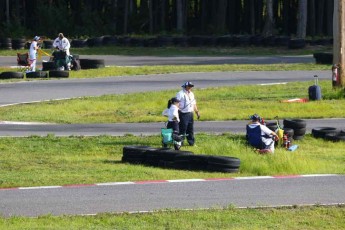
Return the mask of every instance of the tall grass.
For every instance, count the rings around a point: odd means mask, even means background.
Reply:
[[[283,118],[339,118],[344,117],[345,103],[343,90],[333,90],[330,81],[320,81],[324,100],[318,101],[313,101],[306,103],[283,103],[282,100],[294,98],[308,98],[308,87],[314,82],[301,82],[289,83],[282,85],[267,85],[263,86],[259,85],[211,88],[203,89],[194,88],[194,92],[197,99],[202,121],[225,120],[246,120],[250,114],[257,113],[267,119],[272,119],[276,116]],[[165,109],[167,100],[175,95],[176,91],[169,90],[169,91],[138,93],[127,95],[108,95],[97,97],[87,97],[76,99],[29,104],[6,107],[0,108],[0,120],[23,121],[33,121],[63,123],[101,123],[124,122],[155,122],[167,120],[160,113]]]
[[[104,182],[150,180],[184,179],[189,178],[212,178],[242,176],[280,175],[303,174],[334,173],[345,174],[344,164],[345,160],[344,148],[345,142],[336,143],[315,139],[308,135],[302,140],[293,142],[299,145],[299,149],[293,152],[278,147],[273,155],[259,155],[251,148],[247,146],[244,135],[234,135],[229,133],[221,135],[200,134],[196,136],[197,146],[192,147],[188,146],[183,147],[183,150],[192,151],[196,154],[230,156],[241,158],[240,172],[234,174],[222,173],[214,173],[202,171],[192,171],[158,168],[141,165],[126,164],[121,161],[123,147],[127,145],[147,145],[159,148],[161,141],[157,131],[157,136],[143,137],[128,136],[122,137],[99,136],[95,137],[55,137],[51,134],[46,137],[0,138],[1,161],[0,174],[0,187],[34,186],[47,185],[60,185],[82,183],[90,184]]]

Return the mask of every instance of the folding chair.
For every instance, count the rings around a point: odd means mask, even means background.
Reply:
[[[31,66],[31,63],[29,59],[29,55],[28,53],[20,54],[22,53],[17,53],[17,64],[19,67],[20,68],[24,70],[24,71],[29,70],[30,70]]]

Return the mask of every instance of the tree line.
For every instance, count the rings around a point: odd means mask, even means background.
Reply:
[[[62,32],[69,37],[77,38],[104,35],[156,35],[160,34],[203,35],[219,35],[232,34],[261,35],[265,36],[278,35],[302,38],[308,36],[331,37],[333,33],[333,16],[334,0],[328,0],[44,0],[0,0],[0,15],[1,19],[0,30],[0,37],[14,37],[40,35],[51,37],[56,37],[57,33]]]

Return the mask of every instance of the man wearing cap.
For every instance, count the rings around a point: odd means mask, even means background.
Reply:
[[[194,111],[196,114],[199,120],[200,116],[192,89],[194,86],[193,82],[187,81],[189,82],[185,82],[182,86],[182,90],[177,93],[176,98],[180,101],[179,106],[179,115],[180,119],[179,128],[180,135],[182,135],[186,134],[187,136],[187,140],[189,145],[193,146],[195,142],[194,133]]]
[[[29,49],[29,57],[30,67],[30,71],[35,71],[36,69],[36,65],[37,51],[39,47],[38,44],[38,40],[39,42],[40,38],[39,36],[35,36],[32,41]]]
[[[274,142],[279,139],[276,133],[271,130],[266,126],[262,124],[261,123],[262,120],[260,116],[256,114],[255,114],[250,117],[251,121],[247,126],[246,129],[246,136],[248,143],[260,151],[258,152],[261,153],[273,153],[274,151]]]
[[[69,52],[70,47],[70,43],[68,39],[65,37],[64,37],[63,33],[59,33],[57,38],[55,39],[53,43],[53,47],[54,47],[59,50],[64,51],[65,51],[68,56],[70,55],[70,50]]]

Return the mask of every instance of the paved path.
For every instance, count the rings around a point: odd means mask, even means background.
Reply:
[[[227,207],[231,205],[238,207],[282,206],[327,204],[338,204],[345,203],[345,176],[326,175],[318,176],[304,176],[272,177],[244,178],[223,178],[208,180],[182,180],[127,183],[111,183],[92,185],[75,185],[50,187],[24,188],[5,190],[0,190],[0,215],[7,217],[12,216],[34,216],[51,214],[56,215],[70,214],[69,215],[93,214],[105,212],[143,212],[164,209],[195,209],[215,207]]]
[[[13,136],[20,137],[33,135],[40,136],[45,136],[49,134],[53,134],[56,136],[69,136],[73,135],[76,136],[80,135],[85,136],[111,135],[112,136],[122,136],[128,134],[139,136],[155,135],[160,134],[160,129],[166,126],[164,122],[144,123],[119,123],[97,124],[50,124],[28,123],[23,122],[15,123],[2,121],[0,124],[0,136]],[[211,133],[215,134],[228,133],[245,133],[245,127],[248,121],[197,121],[195,124],[195,133]],[[339,129],[345,130],[345,118],[341,118],[337,119],[307,119],[307,133],[310,133],[313,128],[318,127],[335,127]],[[270,123],[274,121],[266,121]]]

